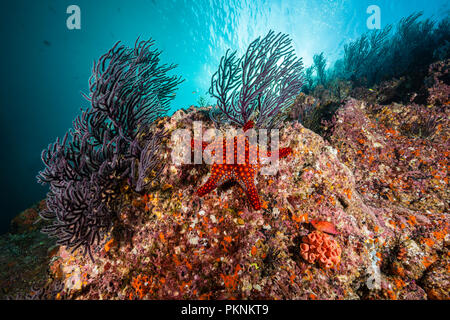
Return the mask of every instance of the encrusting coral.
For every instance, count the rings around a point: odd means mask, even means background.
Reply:
[[[300,245],[300,249],[302,258],[311,263],[317,262],[321,267],[325,269],[329,269],[338,265],[340,261],[340,257],[342,251],[338,243],[328,235],[322,232],[318,231],[314,231],[302,238],[302,244]]]

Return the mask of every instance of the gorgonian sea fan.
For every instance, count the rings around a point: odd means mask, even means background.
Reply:
[[[217,123],[225,121],[229,121],[242,127],[250,119],[255,120],[255,126],[269,128],[276,127],[281,119],[277,115],[287,107],[291,105],[303,85],[302,76],[303,60],[297,58],[288,35],[271,31],[263,38],[258,38],[250,44],[245,54],[240,58],[236,58],[236,51],[231,53],[227,52],[221,59],[218,71],[213,74],[209,91],[210,95],[217,99],[217,106],[210,111],[211,118]]]
[[[160,162],[156,160],[159,146],[165,135],[165,132],[150,132],[150,124],[167,112],[177,86],[182,80],[176,76],[166,75],[175,65],[160,64],[160,52],[152,48],[154,41],[136,41],[135,47],[130,49],[118,43],[94,64],[92,75],[89,81],[90,93],[86,97],[92,105],[73,121],[73,129],[68,131],[62,140],[58,139],[41,153],[45,168],[38,175],[38,182],[50,185],[50,192],[46,195],[47,210],[40,213],[43,218],[53,220],[52,224],[44,228],[43,231],[58,238],[58,243],[74,250],[82,246],[92,259],[91,246],[100,241],[103,232],[110,230],[116,216],[121,186],[128,182],[137,191],[141,191],[160,170]],[[151,176],[145,177],[151,172],[156,173]]]

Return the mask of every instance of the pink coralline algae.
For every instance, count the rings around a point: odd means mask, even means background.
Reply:
[[[325,269],[329,269],[338,265],[340,261],[340,257],[342,251],[338,243],[328,235],[322,232],[318,231],[313,231],[313,232],[302,238],[303,243],[300,246],[300,250],[302,258],[312,264],[317,262],[321,267]]]

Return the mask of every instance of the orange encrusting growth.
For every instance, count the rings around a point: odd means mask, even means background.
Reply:
[[[149,276],[139,274],[136,278],[133,278],[131,284],[135,291],[136,296],[140,299],[142,299],[147,293],[151,291],[152,277],[147,277]],[[134,295],[130,294],[130,299],[132,299]]]
[[[303,242],[300,246],[300,253],[303,259],[304,259],[310,263],[313,263],[317,262],[322,268],[327,269],[337,266],[340,261],[341,249],[338,243],[328,235],[322,232],[318,231],[314,231],[301,239]]]
[[[250,145],[248,139],[245,139],[245,152],[238,154],[238,137],[234,137],[233,141],[234,147],[234,158],[232,164],[227,163],[226,149],[227,145],[226,138],[223,141],[213,142],[215,145],[213,150],[218,150],[221,146],[223,149],[223,159],[222,163],[213,163],[210,176],[206,183],[197,190],[197,194],[201,197],[207,194],[226,181],[233,180],[239,183],[244,190],[248,199],[255,210],[261,210],[261,205],[256,187],[254,183],[255,177],[261,166],[259,153],[260,149],[258,145]],[[283,158],[292,153],[292,148],[279,148],[279,158]],[[253,122],[249,121],[244,127],[244,132],[254,126]],[[207,147],[206,142],[202,142],[202,151]],[[272,156],[270,151],[266,153],[268,157]]]

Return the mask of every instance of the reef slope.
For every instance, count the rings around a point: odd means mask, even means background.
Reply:
[[[159,159],[167,164],[159,177],[144,194],[133,193],[125,183],[117,221],[111,233],[105,235],[101,246],[95,248],[93,261],[77,252],[70,253],[63,247],[44,252],[48,263],[47,284],[56,298],[95,299],[449,299],[450,281],[449,224],[448,157],[449,153],[448,108],[429,106],[380,105],[350,98],[337,112],[332,122],[333,132],[325,139],[297,122],[286,122],[280,131],[281,147],[290,147],[294,152],[281,161],[277,175],[257,175],[256,184],[262,205],[261,211],[253,210],[239,184],[226,184],[201,198],[194,193],[209,177],[209,165],[176,165],[170,160],[176,141],[170,138],[164,141]],[[311,263],[301,253],[301,245],[316,228],[329,232],[330,224],[337,230],[327,236],[336,242],[341,250],[338,263],[327,269],[320,263]],[[155,125],[171,133],[177,129],[192,129],[193,121],[203,121],[204,128],[213,126],[207,115],[208,108],[190,108],[160,120]],[[416,130],[417,121],[435,113],[445,114],[424,134]],[[3,295],[13,293],[30,294],[23,287],[4,290]],[[1,257],[17,274],[13,256]],[[2,271],[2,282],[7,288],[7,280],[12,274]],[[321,228],[318,221],[329,228]]]

